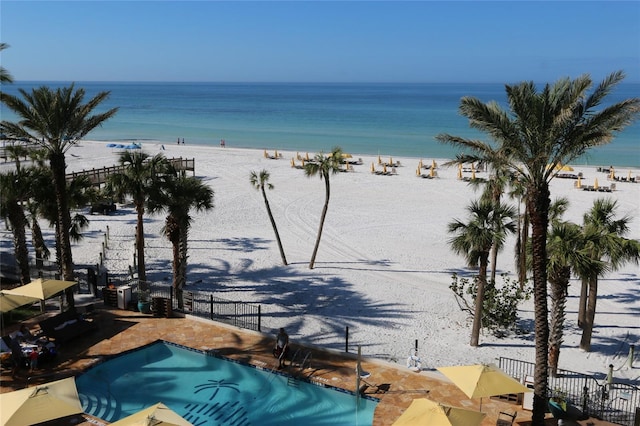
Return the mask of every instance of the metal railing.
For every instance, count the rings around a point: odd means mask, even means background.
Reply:
[[[151,298],[170,298],[173,310],[199,317],[221,322],[242,328],[257,331],[261,331],[261,306],[240,301],[233,301],[215,297],[212,292],[198,291],[183,291],[183,307],[179,309],[177,297],[175,295],[172,287],[164,285],[156,285],[148,282],[149,294]],[[130,285],[134,294],[138,295],[141,282],[138,280],[130,280],[128,285]]]
[[[562,369],[558,369],[556,376],[548,376],[548,383],[549,389],[548,396],[561,393],[585,414],[599,419],[626,426],[634,426],[635,408],[640,406],[640,388],[631,384],[617,383],[605,381],[601,383],[594,376]],[[499,357],[499,366],[504,372],[515,378],[524,379],[528,376],[534,377],[535,363]]]

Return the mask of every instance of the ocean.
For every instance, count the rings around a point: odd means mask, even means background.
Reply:
[[[221,138],[231,147],[310,152],[328,151],[338,145],[346,152],[357,154],[402,156],[420,158],[452,158],[458,152],[456,148],[438,143],[434,138],[439,132],[488,141],[485,135],[470,128],[466,119],[458,113],[461,96],[474,96],[485,102],[496,100],[506,109],[506,96],[503,84],[359,83],[226,83],[76,82],[75,86],[84,88],[88,99],[100,91],[110,91],[110,96],[97,111],[119,106],[117,114],[86,137],[90,140],[174,143],[179,139],[188,144],[219,146]],[[618,134],[611,144],[593,149],[575,164],[640,167],[640,121]],[[640,95],[640,84],[622,83],[606,100],[611,103]],[[19,88],[27,90],[43,85],[55,88],[71,84],[62,82],[18,82],[1,87],[6,93],[17,94]],[[16,117],[2,105],[0,113],[3,120],[12,120]]]

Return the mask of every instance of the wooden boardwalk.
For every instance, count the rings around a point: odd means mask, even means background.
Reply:
[[[127,166],[117,165],[113,166],[100,168],[95,168],[88,170],[83,170],[78,172],[74,172],[66,174],[67,182],[81,176],[87,176],[92,185],[100,187],[101,185],[105,184],[110,175],[124,172]],[[167,160],[179,171],[192,171],[195,177],[195,158],[189,159],[180,157],[178,158],[172,158]]]

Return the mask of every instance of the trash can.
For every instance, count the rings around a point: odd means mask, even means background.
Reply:
[[[117,288],[117,304],[118,308],[123,309],[127,309],[128,304],[131,300],[131,287],[129,286],[122,286]]]
[[[533,410],[533,406],[534,392],[533,393],[534,385],[534,380],[532,376],[525,376],[524,383],[525,387],[532,390],[529,392],[525,392],[523,396],[523,400],[522,405],[523,409],[531,411]]]

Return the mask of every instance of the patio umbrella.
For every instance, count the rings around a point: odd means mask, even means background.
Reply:
[[[0,394],[0,423],[4,426],[20,426],[45,422],[76,414],[83,413],[74,378],[69,378],[11,392]]]
[[[4,293],[12,295],[25,296],[35,298],[41,300],[45,300],[78,283],[74,281],[52,280],[37,279],[27,284],[10,290],[4,290]]]
[[[28,296],[8,294],[4,291],[0,291],[0,313],[6,313],[12,311],[12,310],[27,304],[33,303],[41,299]]]
[[[393,424],[393,426],[416,426],[420,425],[441,426],[476,426],[480,424],[485,416],[484,413],[479,412],[437,403],[425,398],[420,398],[412,401],[411,405],[407,409]]]
[[[436,368],[448,378],[466,395],[470,398],[479,398],[507,394],[528,392],[532,391],[515,379],[505,373],[499,368],[492,364],[487,365],[479,364],[477,365],[444,367]],[[480,410],[482,406],[482,399],[480,402]]]
[[[162,403],[157,403],[157,404],[137,412],[116,422],[109,424],[112,426],[146,426],[150,425],[157,426],[173,426],[194,426],[189,422]]]

